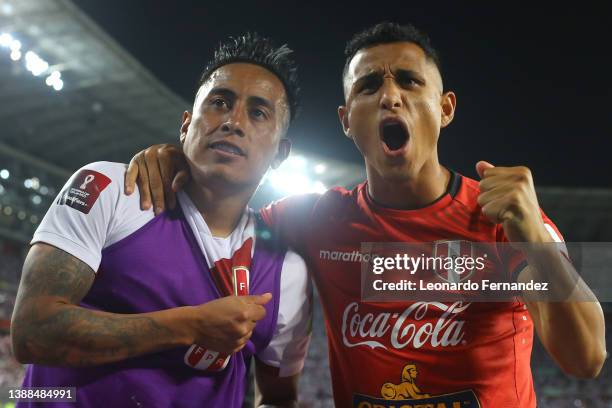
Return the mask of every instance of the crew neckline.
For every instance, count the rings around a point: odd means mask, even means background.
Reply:
[[[367,181],[362,184],[360,194],[366,204],[374,213],[394,217],[401,217],[419,215],[430,213],[446,207],[451,204],[461,188],[463,176],[450,169],[448,169],[450,173],[450,178],[445,192],[438,198],[434,201],[423,207],[412,209],[399,209],[384,206],[375,202],[370,195],[368,191],[368,183]]]

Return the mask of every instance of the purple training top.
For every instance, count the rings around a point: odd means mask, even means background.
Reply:
[[[29,365],[22,387],[77,387],[77,404],[66,402],[49,403],[19,402],[18,407],[126,407],[241,407],[246,390],[248,369],[251,356],[265,349],[272,337],[277,321],[281,271],[286,248],[269,234],[258,233],[250,270],[250,294],[273,293],[273,299],[266,305],[266,317],[258,323],[249,342],[240,352],[233,355],[227,367],[220,372],[205,372],[188,367],[183,360],[187,347],[183,347],[110,364],[86,368],[66,368]],[[164,212],[129,236],[103,250],[101,264],[91,289],[81,303],[84,307],[122,314],[152,312],[181,306],[202,304],[220,297],[204,257],[182,212],[179,208],[173,212]],[[263,222],[258,219],[257,227],[259,233],[264,229]]]

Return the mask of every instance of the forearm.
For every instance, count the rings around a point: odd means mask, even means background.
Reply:
[[[606,356],[604,315],[600,305],[595,296],[585,283],[578,275],[571,264],[553,246],[535,251],[528,251],[527,256],[532,278],[549,283],[550,297],[547,302],[527,302],[528,307],[533,316],[537,332],[543,344],[562,369],[569,374],[581,377],[594,377],[599,373]]]
[[[70,366],[75,367],[96,365],[114,362],[183,345],[189,345],[192,341],[183,328],[189,311],[187,307],[142,314],[117,314],[91,310],[75,305],[57,303],[44,308],[34,303],[30,305],[24,305],[14,317],[12,327],[12,339],[17,358],[23,362],[55,366]]]
[[[541,303],[540,309],[540,327],[538,331],[539,337],[549,353],[565,372],[578,377],[591,378],[597,376],[604,362],[606,356],[603,313],[598,303],[586,302],[558,302],[554,303]]]
[[[279,369],[268,366],[257,360],[255,372],[255,402],[254,406],[258,408],[270,408],[274,407],[283,408],[290,408],[297,407],[298,385],[299,375],[295,375],[288,377],[279,377]]]

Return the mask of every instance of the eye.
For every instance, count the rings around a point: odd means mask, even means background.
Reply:
[[[212,105],[219,108],[227,107],[228,106],[226,101],[222,98],[220,98],[218,97],[211,100],[211,105]]]
[[[375,78],[369,78],[363,81],[359,88],[359,92],[362,93],[370,94],[376,92],[381,85],[382,81],[382,78],[378,77],[373,77]]]
[[[263,120],[267,119],[267,114],[261,109],[255,108],[251,110],[251,116],[258,120]]]
[[[397,78],[397,83],[401,86],[405,88],[413,87],[422,84],[420,80],[409,74],[405,73],[398,73]]]

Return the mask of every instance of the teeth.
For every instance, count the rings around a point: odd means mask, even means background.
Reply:
[[[212,146],[212,147],[218,150],[219,150],[237,155],[242,155],[242,153],[239,149],[234,146],[228,144],[222,143],[217,143]]]

